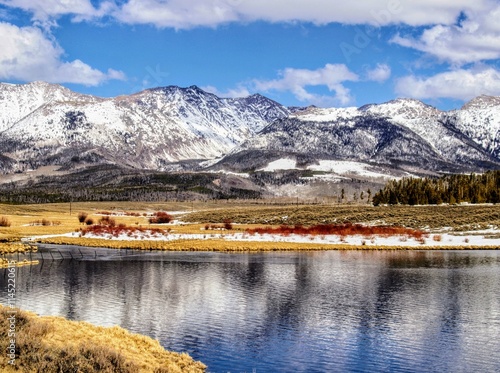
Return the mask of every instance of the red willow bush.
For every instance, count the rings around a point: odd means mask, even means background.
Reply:
[[[86,228],[81,231],[82,237],[89,233],[97,236],[112,235],[113,237],[117,237],[122,234],[126,234],[127,236],[131,236],[138,233],[161,234],[166,234],[170,230],[164,230],[156,228],[151,228],[127,226],[123,224],[117,226],[101,225],[94,225]]]
[[[149,218],[149,223],[152,224],[165,224],[170,223],[173,219],[173,217],[167,213],[165,212],[163,212],[159,211],[161,212],[156,212],[153,217]]]
[[[359,224],[344,223],[346,224],[323,224],[306,227],[299,225],[292,226],[286,225],[282,225],[276,228],[268,227],[260,227],[246,230],[247,233],[252,234],[274,234],[287,235],[291,234],[308,235],[330,235],[349,236],[356,235],[371,236],[373,235],[388,236],[404,235],[419,239],[423,237],[425,233],[423,231],[397,226],[370,226]]]

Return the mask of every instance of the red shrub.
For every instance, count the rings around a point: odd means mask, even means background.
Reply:
[[[274,234],[287,235],[291,234],[310,235],[323,235],[334,234],[342,237],[356,235],[370,236],[375,235],[384,236],[407,235],[416,238],[423,238],[424,232],[408,228],[396,226],[368,226],[357,224],[346,223],[344,224],[323,224],[306,227],[299,225],[294,226],[282,225],[278,228],[266,227],[250,229],[247,229],[246,232],[252,234],[258,233],[259,234]]]
[[[165,212],[163,212],[159,211],[161,212],[156,212],[153,217],[150,218],[149,221],[150,224],[163,224],[170,223],[173,219],[173,217],[167,213]]]
[[[224,228],[227,230],[232,230],[233,228],[231,220],[227,219],[225,220],[224,221]]]

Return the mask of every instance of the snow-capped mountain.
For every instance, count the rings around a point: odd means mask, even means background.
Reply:
[[[203,91],[195,86],[184,88],[173,86],[146,90],[132,95],[107,99],[86,95],[80,95],[58,85],[37,82],[23,85],[0,85],[0,153],[14,161],[19,161],[26,168],[50,163],[63,164],[72,161],[109,162],[141,168],[162,169],[167,163],[193,159],[207,159],[219,157],[226,153],[274,120],[289,115],[288,109],[271,100],[259,95],[238,99],[224,99]]]
[[[450,127],[462,133],[470,138],[484,149],[497,158],[500,158],[500,97],[487,96],[483,95],[474,99],[465,105],[459,110],[452,111],[448,113],[448,123]]]
[[[0,172],[22,171],[45,165],[57,165],[69,169],[96,163],[109,163],[140,169],[165,170],[183,162],[207,167],[233,169],[264,169],[275,160],[286,159],[281,164],[294,164],[294,168],[315,167],[322,164],[334,165],[336,161],[358,162],[375,167],[406,172],[469,172],[500,167],[500,97],[479,96],[459,110],[444,112],[416,100],[400,99],[377,105],[366,105],[360,108],[318,108],[313,106],[289,108],[258,94],[243,98],[220,98],[195,86],[184,88],[173,86],[150,89],[130,95],[113,98],[103,98],[75,93],[61,86],[40,82],[20,85],[0,84]]]
[[[280,158],[295,157],[300,165],[314,164],[322,160],[334,159],[366,162],[394,168],[405,169],[413,171],[423,170],[455,172],[495,168],[500,166],[499,159],[488,153],[470,134],[466,135],[451,125],[450,113],[440,111],[417,100],[399,99],[378,105],[367,105],[360,108],[335,108],[323,109],[312,107],[301,110],[296,110],[288,117],[277,120],[265,128],[256,136],[248,140],[233,151],[222,163],[226,166],[233,165],[235,169],[257,169],[269,162]]]

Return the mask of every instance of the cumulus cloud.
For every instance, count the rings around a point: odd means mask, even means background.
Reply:
[[[0,40],[2,40],[2,47],[0,51],[0,79],[12,79],[24,81],[30,81],[41,80],[54,83],[75,83],[94,86],[110,79],[124,79],[124,73],[111,69],[105,73],[91,67],[78,59],[73,61],[64,61],[60,58],[64,52],[61,47],[37,27],[20,27],[0,21]]]
[[[353,99],[348,88],[341,83],[349,81],[358,81],[359,77],[348,69],[344,64],[327,64],[323,67],[315,70],[288,68],[281,72],[279,79],[269,80],[257,80],[254,82],[256,90],[265,92],[274,90],[279,91],[290,91],[300,101],[315,104],[319,106],[328,106],[332,104],[339,104],[344,106],[352,103]],[[309,86],[326,86],[333,95],[333,96],[318,95],[310,92],[306,89]]]
[[[415,26],[438,24],[453,24],[458,16],[463,10],[472,8],[479,9],[485,8],[490,0],[476,0],[472,6],[470,0],[442,0],[438,2],[431,0],[422,0],[417,2],[410,0],[372,0],[344,2],[333,2],[329,0],[311,0],[306,2],[302,0],[254,0],[250,1],[236,0],[172,0],[168,1],[160,0],[129,0],[116,10],[115,17],[124,22],[132,24],[141,23],[153,24],[159,27],[188,28],[199,26],[208,26],[212,27],[229,22],[246,22],[262,20],[272,22],[311,22],[317,24],[325,24],[335,22],[347,24],[370,24],[378,26],[393,24],[404,24]]]
[[[500,58],[500,24],[498,21],[500,18],[500,4],[496,3],[489,8],[483,11],[465,11],[463,20],[456,25],[437,25],[423,31],[419,37],[412,37],[397,35],[391,41],[402,46],[415,49],[437,58],[438,60],[459,66],[469,63]]]
[[[101,1],[98,7],[93,7],[91,0],[44,0],[0,0],[0,4],[22,9],[33,13],[35,18],[45,20],[49,17],[57,17],[67,13],[83,18],[90,18],[108,15],[128,24],[152,24],[158,27],[187,28],[202,26],[216,27],[221,24],[232,22],[248,22],[262,20],[272,22],[311,22],[317,24],[325,24],[335,22],[346,24],[369,24],[380,26],[391,24],[404,24],[415,26],[438,24],[452,25],[462,11],[470,9],[484,9],[491,0],[476,0],[473,4],[468,0],[421,0],[417,2],[410,0],[371,0],[344,2],[333,2],[329,0],[311,0],[306,2],[302,0],[251,0],[141,0],[115,1],[107,0]]]
[[[17,8],[32,13],[35,20],[44,22],[54,18],[69,14],[76,16],[77,20],[87,19],[104,16],[104,15],[109,14],[115,9],[115,4],[111,1],[105,1],[100,4],[99,8],[95,8],[90,0],[66,0],[62,1],[58,0],[46,0],[42,1],[36,0],[0,0],[0,4],[13,8]]]
[[[468,69],[459,69],[442,73],[429,77],[417,77],[412,75],[401,78],[397,81],[396,88],[396,92],[402,96],[420,99],[448,98],[462,100],[469,100],[482,94],[493,95],[500,95],[500,71],[490,67],[482,67]]]
[[[366,72],[366,76],[367,80],[372,81],[381,82],[379,83],[386,81],[391,75],[391,67],[386,64],[377,64],[376,68],[370,69]]]

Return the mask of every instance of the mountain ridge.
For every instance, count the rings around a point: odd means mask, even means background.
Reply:
[[[367,162],[400,170],[418,169],[436,172],[460,172],[479,171],[500,167],[500,97],[480,96],[471,100],[460,109],[443,111],[414,99],[399,98],[380,104],[369,104],[356,108],[286,107],[260,94],[239,98],[221,98],[194,85],[187,87],[170,86],[151,88],[129,95],[106,98],[76,93],[60,85],[40,82],[18,85],[0,83],[0,169],[4,172],[24,171],[46,165],[57,165],[69,169],[97,163],[109,163],[139,169],[165,170],[174,169],[181,163],[192,163],[194,168],[253,170],[282,157],[293,156],[305,165],[331,159]],[[258,156],[258,163],[252,156]]]

